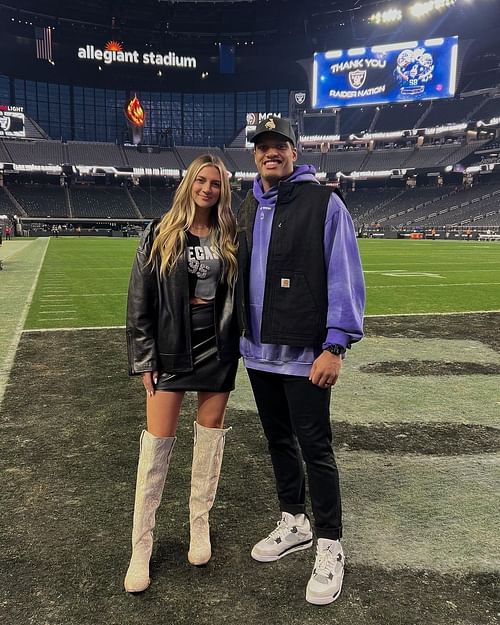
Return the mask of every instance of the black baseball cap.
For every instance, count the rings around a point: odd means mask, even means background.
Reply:
[[[290,121],[289,119],[274,116],[270,116],[259,122],[252,137],[249,140],[255,144],[259,136],[265,133],[272,133],[280,135],[290,142],[295,148],[296,142],[296,137]]]

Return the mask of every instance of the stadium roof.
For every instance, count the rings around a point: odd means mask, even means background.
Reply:
[[[472,4],[463,0],[447,13],[428,20],[406,20],[397,25],[373,25],[368,18],[375,12],[395,5],[388,0],[73,0],[64,3],[59,0],[0,0],[0,73],[15,77],[105,87],[118,87],[133,82],[134,88],[203,91],[215,91],[275,88],[304,89],[308,82],[302,61],[312,60],[313,52],[455,35],[475,43],[462,45],[474,63],[494,69],[500,54],[500,2],[496,0],[476,0]],[[101,48],[109,42],[119,43],[129,50],[168,52],[197,57],[198,72],[133,73],[128,66],[101,66],[97,63],[79,63],[75,72],[75,50],[88,44]],[[55,65],[42,64],[34,56],[37,27],[51,27]],[[237,70],[230,78],[218,72],[221,45],[233,47]],[[399,5],[407,6],[414,0],[405,0]]]
[[[331,23],[345,18],[346,14],[355,15],[373,10],[387,4],[389,0],[232,0],[102,0],[73,0],[63,3],[58,0],[6,0],[0,3],[0,8],[9,8],[18,11],[21,17],[25,16],[52,26],[54,21],[84,24],[91,27],[112,28],[119,34],[120,30],[137,30],[188,33],[228,35],[238,33],[292,34],[320,28],[324,23],[325,18]]]

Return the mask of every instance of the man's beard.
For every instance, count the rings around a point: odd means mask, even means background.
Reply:
[[[288,176],[282,176],[274,175],[270,174],[272,175],[268,175],[262,176],[262,177],[270,187],[272,187],[276,186],[279,182],[281,180],[287,177]]]

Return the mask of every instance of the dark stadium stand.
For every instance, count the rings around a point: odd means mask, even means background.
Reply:
[[[384,214],[386,214],[384,207],[390,202],[404,193],[406,189],[398,188],[382,189],[377,188],[363,189],[359,189],[355,191],[346,191],[344,194],[349,210],[355,222],[360,225],[365,222],[371,222],[377,220],[370,216],[376,213],[378,208]]]
[[[340,123],[340,133],[343,135],[348,135],[352,133],[359,133],[369,131],[376,111],[376,107],[353,107],[345,109],[341,112]]]
[[[324,166],[324,171],[334,173],[341,171],[344,173],[349,173],[353,171],[358,171],[362,169],[362,165],[368,155],[368,151],[364,149],[355,149],[349,150],[344,149],[326,153],[325,155]]]
[[[489,99],[484,102],[481,107],[478,111],[477,118],[483,120],[487,121],[491,118],[496,117],[500,117],[500,96],[496,96]]]
[[[108,143],[95,143],[73,142],[68,142],[67,147],[68,159],[66,162],[70,164],[93,166],[105,166],[124,167],[126,164],[121,149],[116,145]]]
[[[12,159],[5,146],[3,141],[0,140],[0,162],[8,163],[12,163]]]
[[[72,209],[72,216],[85,218],[130,219],[136,219],[141,218],[134,206],[125,188],[120,188],[88,186],[74,186],[70,188],[70,198]]]
[[[385,202],[374,206],[370,199],[369,195],[364,195],[367,201],[365,212],[360,214],[359,220],[372,222],[383,223],[386,225],[390,218],[397,218],[399,213],[405,214],[409,211],[413,211],[416,206],[420,206],[426,202],[431,202],[435,199],[454,190],[454,187],[440,189],[435,186],[430,187],[400,188],[399,192]],[[393,216],[388,219],[388,215]]]
[[[485,143],[482,141],[472,141],[463,145],[459,141],[437,146],[424,146],[413,151],[404,162],[404,167],[409,168],[429,168],[437,165],[444,166],[454,165],[458,163],[471,153],[480,148]]]
[[[140,213],[144,218],[149,219],[160,217],[169,209],[173,197],[174,189],[164,187],[160,189],[152,188],[150,189],[138,187],[130,187],[130,193],[132,198]]]
[[[427,113],[419,126],[431,127],[451,123],[456,123],[465,121],[478,120],[476,113],[479,108],[488,97],[484,95],[476,95],[464,98],[456,98],[449,100],[437,100],[432,102]]]
[[[9,190],[13,196],[26,212],[29,216],[38,217],[54,217],[61,218],[70,216],[69,208],[66,201],[65,188],[52,185],[40,185],[36,184],[28,185],[14,185],[9,186]]]
[[[0,186],[0,214],[10,215],[15,213],[16,208],[4,188]]]
[[[193,160],[202,154],[209,153],[221,158],[227,167],[231,169],[230,163],[229,163],[221,149],[217,147],[185,147],[179,146],[175,148],[184,169],[186,169]]]
[[[464,85],[463,91],[469,92],[479,90],[490,89],[500,84],[500,69],[492,69],[484,72],[477,73],[468,81]]]
[[[65,162],[65,159],[63,150],[64,146],[61,142],[44,140],[46,141],[4,141],[4,148],[9,157],[8,162],[30,165],[60,165]]]
[[[418,224],[426,226],[443,226],[459,224],[463,220],[494,210],[500,210],[500,184],[486,184],[464,190],[460,189],[440,190],[443,195],[439,196],[438,191],[435,187],[427,189],[424,194],[424,189],[409,191],[404,195],[405,205],[409,206],[402,215],[389,216],[389,218],[373,215],[379,223],[386,227],[400,227],[412,224]],[[394,203],[384,207],[392,211],[398,207]]]
[[[256,172],[255,163],[251,151],[243,148],[226,148],[225,153],[230,164],[235,164],[230,169],[243,172]]]
[[[379,113],[374,122],[373,127],[373,132],[387,132],[394,131],[406,128],[408,129],[418,127],[417,123],[426,112],[429,106],[429,102],[420,102],[416,103],[411,103],[400,105],[390,105],[380,108]]]
[[[336,121],[338,117],[337,115],[327,115],[323,116],[315,115],[304,115],[304,135],[336,135]]]
[[[299,150],[296,163],[299,165],[304,164],[309,164],[313,165],[318,172],[325,171],[323,168],[323,157],[324,155],[319,152],[312,152],[314,151],[306,152],[300,152]]]
[[[162,148],[144,147],[139,151],[137,147],[127,146],[123,148],[125,160],[128,166],[140,168],[155,168],[176,169],[178,170],[184,168],[173,149]]]
[[[380,149],[369,153],[363,164],[363,169],[371,171],[390,170],[404,167],[406,161],[413,152],[413,148],[404,148],[398,149],[390,148],[388,149]]]

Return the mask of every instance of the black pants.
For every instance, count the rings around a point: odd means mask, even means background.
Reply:
[[[267,438],[276,481],[277,490],[281,511],[292,514],[305,513],[305,481],[303,460],[306,466],[315,528],[317,538],[338,539],[342,536],[342,521],[341,498],[338,472],[332,447],[332,436],[329,409],[331,391],[314,385],[305,377],[277,374],[247,369],[263,428]]]

